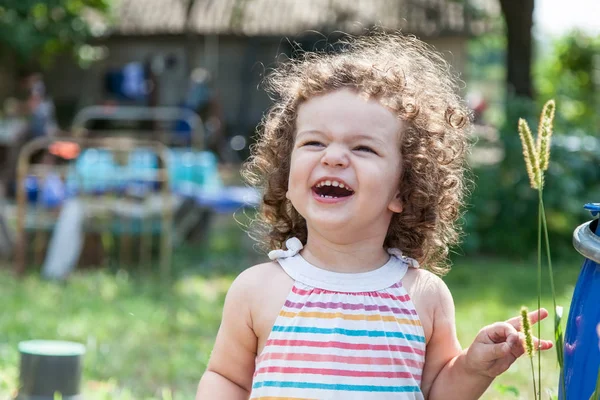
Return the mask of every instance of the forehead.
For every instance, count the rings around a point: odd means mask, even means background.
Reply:
[[[308,131],[326,132],[334,134],[357,133],[377,136],[381,139],[398,139],[403,124],[392,111],[374,99],[368,99],[350,89],[341,89],[313,97],[303,103],[299,107],[296,122],[297,132]]]

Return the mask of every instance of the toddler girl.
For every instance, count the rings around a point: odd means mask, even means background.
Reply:
[[[257,224],[259,238],[269,249],[271,262],[251,267],[236,278],[227,295],[221,325],[209,364],[200,382],[197,399],[475,399],[524,352],[518,318],[484,327],[469,348],[463,350],[456,337],[453,300],[444,282],[438,276],[446,271],[448,247],[458,241],[457,221],[464,193],[463,175],[470,119],[445,61],[422,42],[406,36],[376,33],[348,41],[338,53],[306,54],[275,69],[268,82],[277,101],[263,121],[259,137],[245,171],[247,180],[264,191]],[[541,349],[551,348],[551,342],[535,340]],[[533,324],[537,321],[538,311],[530,313]]]

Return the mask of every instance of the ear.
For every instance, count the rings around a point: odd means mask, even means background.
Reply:
[[[400,198],[400,193],[401,192],[397,191],[394,197],[389,204],[388,207],[389,210],[395,213],[401,213],[403,210],[403,206],[402,202]]]

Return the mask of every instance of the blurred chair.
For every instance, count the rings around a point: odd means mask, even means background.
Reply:
[[[17,172],[18,186],[17,190],[15,268],[21,275],[29,264],[43,265],[42,273],[49,278],[64,278],[86,254],[88,243],[102,254],[103,261],[118,262],[118,266],[135,265],[144,266],[152,264],[154,255],[163,274],[168,276],[171,264],[173,216],[183,200],[171,191],[169,167],[170,160],[169,149],[159,142],[122,137],[101,139],[87,138],[38,138],[26,144],[19,157]],[[32,163],[31,155],[41,151],[47,154],[43,162]]]
[[[156,140],[170,147],[191,147],[197,150],[204,149],[206,138],[204,124],[198,114],[191,110],[179,107],[153,107],[135,106],[108,105],[104,106],[91,106],[81,109],[74,117],[71,129],[75,137],[131,137],[149,140]],[[183,137],[176,128],[178,124],[184,124],[189,127],[189,137]]]

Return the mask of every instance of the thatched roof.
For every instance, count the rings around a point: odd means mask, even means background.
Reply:
[[[126,35],[149,35],[182,34],[188,31],[197,34],[207,34],[263,36],[297,35],[312,30],[326,33],[336,30],[357,34],[364,28],[376,25],[391,29],[401,29],[405,32],[425,37],[479,34],[487,29],[487,23],[480,11],[464,2],[453,0],[196,0],[188,13],[188,0],[117,0],[111,21],[92,17],[93,25],[109,34]]]

